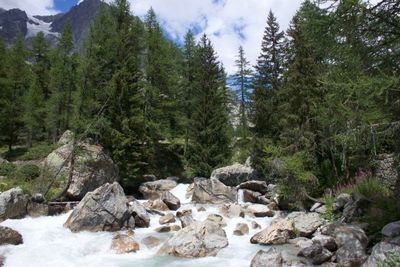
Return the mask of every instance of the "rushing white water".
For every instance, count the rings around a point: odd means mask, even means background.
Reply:
[[[135,253],[125,254],[117,254],[110,249],[113,233],[102,232],[98,233],[83,232],[74,234],[62,226],[70,214],[64,214],[59,216],[35,218],[27,218],[19,220],[5,220],[2,225],[10,227],[21,233],[25,243],[18,246],[0,246],[0,253],[6,256],[5,267],[45,267],[49,266],[60,267],[129,267],[134,266],[159,267],[163,266],[180,267],[194,266],[199,267],[227,267],[232,266],[236,267],[249,266],[251,260],[258,250],[265,247],[249,243],[250,237],[258,231],[251,229],[251,221],[255,221],[264,228],[270,223],[271,218],[231,218],[225,218],[227,225],[224,229],[228,237],[229,246],[221,250],[216,257],[210,257],[194,259],[186,259],[156,255],[159,247],[149,249],[141,244],[140,250]],[[181,184],[170,191],[181,200],[182,205],[181,209],[192,208],[193,216],[196,220],[205,220],[209,214],[218,213],[218,207],[213,205],[194,205],[185,197],[187,186]],[[159,215],[151,215],[151,224],[149,228],[135,228],[134,240],[140,243],[142,239],[150,235],[165,240],[173,235],[173,233],[158,233],[153,230],[159,226]],[[234,236],[233,232],[237,223],[244,223],[249,224],[250,234],[243,236]],[[206,212],[198,212],[197,209],[202,206],[206,208]]]

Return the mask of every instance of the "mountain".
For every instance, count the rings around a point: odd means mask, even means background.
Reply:
[[[100,0],[86,0],[71,8],[68,12],[47,16],[36,15],[32,16],[28,14],[24,11],[19,9],[14,9],[6,10],[0,7],[0,37],[4,40],[7,45],[11,44],[18,34],[22,34],[25,39],[25,43],[29,46],[32,38],[39,32],[43,32],[45,35],[49,43],[53,46],[55,45],[64,26],[68,22],[71,24],[74,41],[75,49],[79,49],[92,21],[100,7],[106,4]]]

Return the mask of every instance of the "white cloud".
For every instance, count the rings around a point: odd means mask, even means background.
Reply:
[[[33,15],[46,15],[55,14],[59,12],[55,9],[54,2],[53,0],[0,0],[0,7],[6,9],[18,8],[27,12],[28,14]]]
[[[143,17],[151,6],[152,6],[163,25],[164,29],[175,38],[181,37],[194,25],[201,25],[202,31],[197,35],[198,39],[204,32],[208,35],[212,41],[220,59],[223,63],[229,75],[235,71],[234,62],[239,45],[243,46],[249,60],[254,64],[259,54],[262,37],[266,23],[267,15],[270,9],[274,12],[277,17],[282,29],[286,29],[291,19],[303,0],[220,0],[218,1],[212,0],[132,0],[132,9],[135,14]],[[239,29],[244,38],[241,38],[235,29]]]

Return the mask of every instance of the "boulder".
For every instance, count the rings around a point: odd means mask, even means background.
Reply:
[[[177,218],[181,221],[181,225],[183,229],[184,228],[188,226],[194,222],[194,220],[192,216],[192,211],[193,210],[190,209],[186,210],[178,211],[176,214]]]
[[[224,204],[219,207],[219,212],[224,216],[230,218],[244,217],[244,213],[241,205],[236,204],[232,203],[226,203],[228,204]]]
[[[165,224],[172,223],[176,221],[175,216],[171,213],[169,213],[165,215],[160,217],[159,222],[161,224]]]
[[[32,217],[48,216],[49,214],[49,207],[47,204],[34,202],[33,201],[29,201],[27,207],[27,214]]]
[[[147,208],[145,209],[160,211],[169,211],[169,209],[167,205],[159,198],[154,200],[149,200],[143,205]]]
[[[319,214],[325,214],[327,210],[326,206],[324,204],[320,203],[316,203],[311,207],[310,212],[315,212]]]
[[[180,201],[178,198],[168,191],[166,191],[162,193],[160,197],[163,202],[167,205],[170,210],[178,210],[180,207],[181,206]]]
[[[288,215],[287,218],[293,220],[295,229],[298,231],[300,236],[306,237],[310,237],[323,223],[323,221],[318,213],[293,212]]]
[[[385,225],[381,231],[382,235],[388,238],[393,238],[399,236],[400,236],[400,221],[395,221],[397,222],[388,223],[390,224]]]
[[[267,193],[269,190],[269,188],[266,182],[264,181],[250,180],[252,181],[247,181],[243,183],[241,183],[238,187],[238,189],[244,189],[252,191],[257,192],[263,195]]]
[[[299,256],[302,256],[306,258],[310,261],[315,265],[319,265],[330,260],[332,258],[333,254],[328,250],[324,248],[318,243],[313,243],[311,246],[303,248],[299,253]]]
[[[69,228],[72,232],[89,231],[95,232],[100,231],[116,231],[120,230],[124,227],[134,228],[135,224],[134,219],[131,214],[127,205],[127,200],[121,186],[116,181],[112,184],[105,184],[94,191],[87,193],[70,215],[64,225],[65,227]]]
[[[219,224],[222,228],[223,227],[227,226],[227,224],[222,216],[218,214],[210,214],[209,216],[208,214],[207,220],[212,221]]]
[[[247,207],[246,212],[248,214],[250,214],[256,217],[273,217],[274,215],[274,211],[270,210],[266,205],[258,204],[252,204]]]
[[[185,257],[190,258],[212,256],[216,256],[221,249],[228,246],[228,240],[225,232],[217,223],[207,220],[203,222],[194,222],[190,225],[177,232],[173,237],[166,241],[159,251],[159,255],[170,255],[180,257]]]
[[[236,226],[236,227],[233,233],[234,235],[241,236],[245,235],[249,233],[249,228],[247,224],[243,223],[238,223]]]
[[[400,253],[400,246],[399,246],[385,242],[380,242],[373,247],[371,255],[369,256],[367,260],[362,266],[363,267],[377,267],[379,262],[383,262],[391,253]]]
[[[278,267],[282,266],[282,256],[280,252],[275,248],[270,248],[267,250],[262,250],[258,251],[256,255],[253,258],[251,262],[250,267]]]
[[[275,245],[284,244],[288,242],[289,238],[293,236],[295,230],[293,221],[289,219],[277,219],[272,221],[270,225],[266,228],[260,232],[251,237],[250,242],[254,244],[271,245]]]
[[[164,225],[162,226],[161,226],[155,229],[156,232],[163,233],[174,231],[176,232],[177,231],[181,230],[181,227],[178,225]]]
[[[370,204],[370,202],[367,198],[362,195],[358,193],[352,193],[351,197],[351,201],[346,204],[343,210],[342,216],[340,220],[343,222],[349,223],[353,222],[358,221],[358,219],[364,215]]]
[[[158,180],[156,181],[152,181],[143,183],[139,188],[139,192],[142,193],[145,199],[149,199],[153,200],[158,198],[161,197],[162,193],[165,192],[169,191],[177,186],[176,182],[172,180]]]
[[[115,251],[120,254],[134,252],[138,250],[139,250],[139,244],[133,240],[130,236],[123,234],[117,234],[117,235],[113,237],[112,242],[111,248]]]
[[[134,217],[135,222],[135,226],[145,228],[149,227],[150,223],[150,217],[144,206],[138,201],[136,200],[129,202],[129,210],[130,214]]]
[[[161,240],[156,237],[152,236],[148,236],[148,237],[142,239],[141,242],[143,244],[148,248],[150,249],[156,247],[160,244],[161,244]]]
[[[258,198],[262,196],[262,194],[258,192],[253,191],[246,189],[242,189],[243,198],[243,202],[258,203]]]
[[[31,199],[31,202],[39,203],[43,203],[45,200],[43,195],[39,193],[36,193],[32,195],[30,201]]]
[[[66,130],[62,135],[59,140],[57,144],[61,146],[68,144],[72,144],[74,137],[74,133],[72,131],[68,130]]]
[[[21,234],[18,232],[8,227],[2,226],[0,226],[0,245],[18,245],[23,243],[23,239]]]
[[[192,199],[193,202],[203,204],[218,204],[230,202],[235,202],[237,199],[237,193],[236,189],[225,185],[217,179],[213,178],[209,179],[201,178],[194,178],[194,185]]]
[[[229,166],[224,167],[214,170],[211,174],[211,178],[213,178],[217,179],[226,185],[231,186],[236,186],[246,181],[252,180],[256,178],[256,174],[255,170],[251,167],[236,163],[236,164]]]
[[[319,244],[324,248],[328,249],[330,251],[334,251],[337,249],[337,245],[335,240],[333,237],[325,235],[317,235],[312,238],[312,242],[318,244]]]
[[[107,183],[112,183],[118,180],[117,169],[112,160],[104,151],[103,147],[96,145],[92,145],[85,143],[79,143],[77,149],[80,153],[76,153],[74,168],[71,181],[66,193],[67,197],[74,200],[81,200],[86,194]],[[44,171],[55,174],[59,172],[58,179],[66,178],[69,176],[70,164],[70,160],[69,160],[72,150],[72,144],[68,143],[58,148],[47,156],[44,162]]]
[[[288,243],[291,244],[295,245],[295,247],[301,249],[301,250],[305,248],[311,247],[313,245],[313,241],[307,238],[303,237],[297,237],[293,239],[290,239]]]
[[[351,195],[346,193],[343,193],[336,197],[336,198],[333,204],[332,208],[334,212],[338,211],[343,210],[343,209],[347,203],[351,201]]]
[[[21,188],[17,187],[18,188],[13,188],[1,193],[0,196],[0,220],[11,219],[16,219],[23,218],[27,213],[27,209],[28,197],[23,192]]]

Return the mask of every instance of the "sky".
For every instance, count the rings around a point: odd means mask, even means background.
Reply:
[[[151,6],[154,9],[162,26],[171,38],[178,43],[181,43],[183,37],[188,29],[192,29],[198,39],[204,32],[208,35],[212,42],[216,51],[228,74],[233,74],[235,70],[234,62],[238,52],[238,47],[242,45],[249,61],[254,65],[260,52],[261,42],[269,9],[274,12],[283,30],[287,28],[291,19],[303,0],[130,0],[132,12],[136,15],[143,17]],[[16,7],[26,11],[29,15],[43,15],[64,12],[81,0],[0,0],[0,7],[7,9]]]

